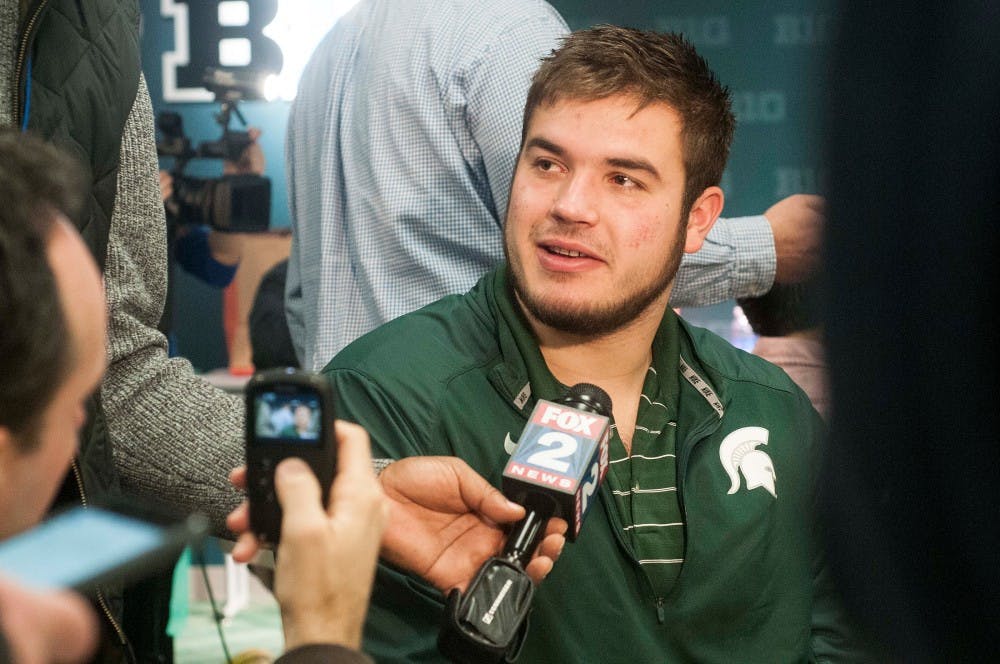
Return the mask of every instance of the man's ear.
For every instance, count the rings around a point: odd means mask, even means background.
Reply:
[[[13,434],[9,428],[5,426],[0,426],[0,482],[4,477],[4,471],[8,464],[15,456],[18,453],[17,442],[14,438]]]
[[[686,238],[684,248],[684,253],[694,253],[700,250],[707,235],[720,215],[724,205],[724,194],[722,189],[716,185],[705,189],[692,205],[688,218]]]

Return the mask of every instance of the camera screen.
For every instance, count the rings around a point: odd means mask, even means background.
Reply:
[[[261,442],[277,442],[318,444],[320,432],[320,400],[318,395],[307,393],[286,394],[274,392],[263,392],[255,397],[255,422],[254,429],[256,439]]]

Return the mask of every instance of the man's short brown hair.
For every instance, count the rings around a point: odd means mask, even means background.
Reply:
[[[728,156],[735,128],[728,88],[722,85],[693,46],[679,34],[650,32],[616,26],[602,25],[572,33],[563,39],[562,45],[545,58],[533,78],[525,106],[522,131],[522,147],[529,122],[536,108],[543,104],[553,104],[564,99],[591,101],[617,95],[631,95],[638,100],[637,111],[652,103],[665,103],[681,115],[685,186],[682,210],[685,218],[693,202],[707,187],[719,184]]]
[[[47,243],[58,212],[70,217],[78,213],[84,201],[81,167],[70,158],[40,139],[4,128],[0,133],[0,425],[9,429],[23,450],[28,451],[36,446],[35,429],[40,417],[70,370],[75,359],[56,281],[48,262]]]

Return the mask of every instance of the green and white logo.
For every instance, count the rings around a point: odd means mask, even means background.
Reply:
[[[727,493],[731,495],[737,492],[741,486],[740,473],[746,481],[746,487],[748,491],[761,486],[776,498],[776,476],[772,459],[768,454],[755,448],[768,444],[769,431],[761,427],[745,427],[728,434],[720,445],[719,455],[723,467],[731,481],[731,487]]]

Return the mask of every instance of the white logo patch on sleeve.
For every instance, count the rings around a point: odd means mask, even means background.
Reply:
[[[768,454],[755,448],[768,444],[769,431],[761,427],[745,427],[728,434],[722,442],[719,449],[720,461],[731,482],[728,494],[735,494],[741,487],[740,472],[746,481],[746,487],[748,491],[761,486],[776,498],[776,475],[773,462]]]

